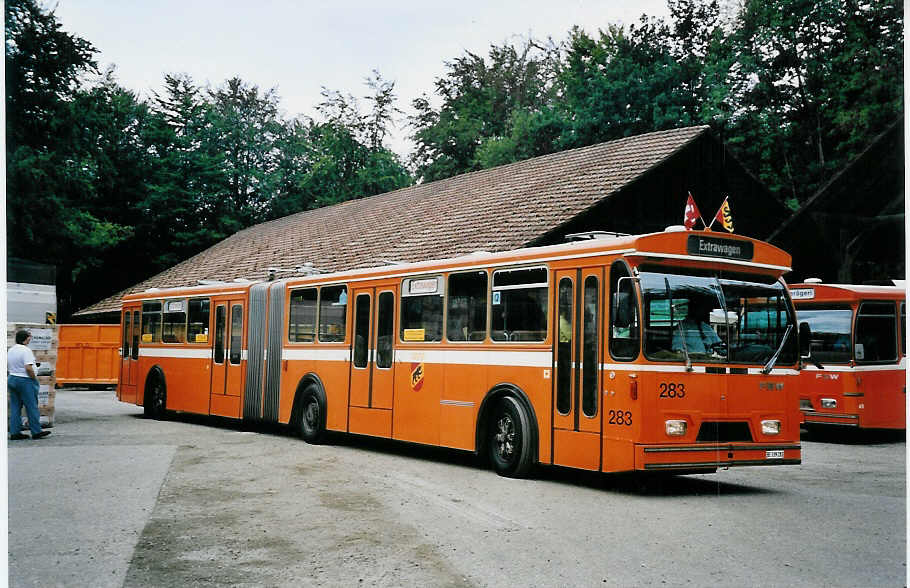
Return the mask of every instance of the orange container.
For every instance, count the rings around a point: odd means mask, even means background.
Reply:
[[[56,384],[117,384],[119,369],[119,341],[120,325],[98,324],[61,324],[59,328],[58,356],[56,370]]]

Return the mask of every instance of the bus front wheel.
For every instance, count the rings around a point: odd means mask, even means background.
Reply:
[[[326,408],[318,387],[314,384],[310,384],[305,388],[302,398],[301,431],[302,438],[309,443],[314,444],[318,444],[322,439],[325,432]]]
[[[522,477],[530,471],[532,464],[531,429],[530,422],[527,412],[524,408],[515,398],[507,396],[501,399],[493,414],[489,432],[488,445],[490,458],[496,472],[502,476],[511,477]]]

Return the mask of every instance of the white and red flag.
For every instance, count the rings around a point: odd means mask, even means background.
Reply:
[[[690,191],[687,201],[684,213],[684,225],[687,230],[692,230],[695,224],[696,220],[701,219],[704,226],[704,220],[702,219],[698,208]]]

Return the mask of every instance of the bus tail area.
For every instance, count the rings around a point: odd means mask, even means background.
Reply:
[[[811,327],[810,362],[801,374],[800,408],[806,425],[844,426],[865,429],[906,429],[906,326],[905,291],[899,287],[809,283],[790,285],[790,290],[800,321],[806,321]]]
[[[800,464],[798,389],[801,333],[782,274],[789,270],[790,256],[765,242],[694,230],[588,240],[553,246],[263,282],[237,282],[144,292],[123,298],[119,400],[142,405],[151,418],[176,411],[290,425],[309,442],[320,442],[328,431],[367,435],[483,453],[501,475],[523,476],[535,465],[554,465],[606,472],[642,471],[707,472],[731,466]]]

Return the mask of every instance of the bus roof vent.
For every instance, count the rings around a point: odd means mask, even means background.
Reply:
[[[608,239],[629,236],[629,234],[625,233],[609,231],[587,231],[577,233],[567,234],[565,237],[566,241],[578,241],[600,239]]]
[[[812,284],[818,284],[822,283],[823,280],[819,278],[813,278],[806,278],[803,283]]]
[[[218,285],[227,284],[223,280],[207,279],[198,279],[197,282],[200,285]]]
[[[664,232],[683,232],[687,230],[685,226],[681,225],[670,225],[670,226],[665,227]]]
[[[306,262],[302,264],[297,266],[296,266],[294,271],[305,276],[314,275],[324,273],[323,271],[315,267],[312,262]]]
[[[157,287],[153,287],[145,290],[144,292],[152,293],[161,291],[161,289]]]

